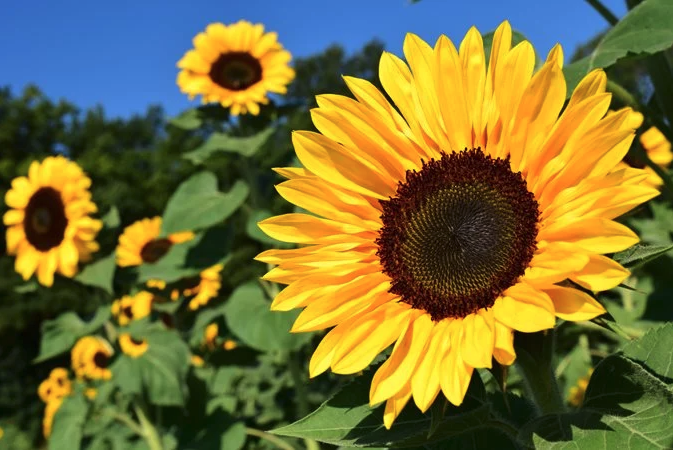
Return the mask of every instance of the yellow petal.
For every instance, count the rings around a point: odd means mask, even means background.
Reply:
[[[37,271],[37,275],[39,283],[45,286],[50,287],[53,285],[54,275],[56,271],[58,262],[56,249],[52,249],[47,253],[43,255],[38,266]]]
[[[357,226],[342,223],[331,220],[323,219],[311,215],[296,213],[292,213],[273,217],[263,220],[257,224],[268,236],[281,241],[306,244],[321,243],[342,235],[356,234],[367,230]]]
[[[548,227],[541,230],[539,234],[539,240],[570,242],[587,251],[600,254],[612,253],[624,250],[637,243],[639,239],[637,235],[627,227],[611,220],[599,218],[588,218],[570,222],[564,221],[558,221]]]
[[[601,255],[590,255],[590,260],[586,267],[570,278],[583,287],[592,291],[603,291],[611,289],[617,286],[625,280],[630,274],[630,272],[612,259]]]
[[[465,362],[469,365],[476,368],[490,368],[492,364],[492,359],[495,339],[493,311],[483,309],[464,318],[462,322],[463,330],[460,352]]]
[[[420,359],[426,356],[424,352],[433,328],[433,322],[428,314],[421,314],[418,318],[412,320],[400,339],[398,339],[390,356],[377,371],[372,380],[370,394],[370,404],[374,405],[392,397],[400,391],[403,386],[408,385],[412,375]]]
[[[516,355],[513,344],[514,337],[512,329],[495,320],[495,344],[493,354],[494,358],[502,365],[511,365],[515,361]]]
[[[351,327],[348,333],[343,336],[336,347],[331,367],[333,372],[341,374],[351,374],[356,373],[366,368],[377,355],[400,337],[400,332],[410,317],[411,309],[408,304],[394,303],[387,303],[360,317]]]
[[[518,283],[506,291],[501,297],[496,300],[492,309],[496,320],[517,331],[530,332],[534,332],[552,328],[555,322],[554,313],[555,312],[553,303],[547,294],[524,283]]]
[[[412,375],[411,384],[414,400],[419,409],[424,412],[431,406],[440,390],[440,368],[442,360],[450,344],[450,334],[446,331],[450,320],[444,320],[435,324],[428,344],[416,369]]]
[[[326,334],[314,352],[310,360],[309,367],[309,374],[311,378],[315,377],[326,371],[332,363],[333,357],[335,352],[336,346],[345,334],[349,332],[352,325],[358,318],[354,317],[335,327]]]
[[[399,415],[408,401],[411,395],[411,389],[408,383],[394,396],[387,401],[384,412],[384,425],[386,429],[390,429],[394,421]]]
[[[441,390],[449,401],[456,406],[460,406],[462,403],[471,379],[473,368],[464,362],[460,354],[460,341],[462,338],[462,328],[459,324],[459,321],[454,321],[451,325],[456,325],[451,332],[451,345],[447,351],[441,364],[440,379]]]
[[[562,319],[570,321],[578,321],[589,320],[606,312],[603,306],[589,295],[576,289],[558,286],[544,289],[551,298],[556,312],[556,316]]]

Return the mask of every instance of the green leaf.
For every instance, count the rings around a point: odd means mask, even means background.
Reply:
[[[62,404],[57,411],[54,417],[51,435],[49,439],[49,450],[62,450],[79,449],[82,438],[83,429],[89,409],[89,403],[82,395],[64,397]]]
[[[113,295],[113,281],[116,268],[116,263],[115,254],[114,252],[86,266],[75,278],[75,280],[83,284],[100,288],[111,295]]]
[[[160,260],[155,263],[141,265],[138,269],[138,282],[145,282],[151,279],[160,279],[168,283],[176,281],[182,278],[190,277],[197,274],[203,270],[216,264],[226,264],[229,258],[228,250],[231,245],[231,233],[229,227],[223,226],[209,228],[204,232],[196,235],[194,239],[184,243],[173,245],[168,252]]]
[[[169,120],[169,124],[181,129],[188,130],[193,130],[198,128],[201,126],[202,122],[199,116],[199,109],[190,109],[183,112],[177,116]]]
[[[383,424],[383,405],[372,408],[367,403],[371,381],[376,368],[372,368],[365,374],[346,386],[312,413],[296,422],[287,426],[273,430],[272,433],[285,436],[313,439],[334,445],[348,447],[407,447],[426,446],[438,442],[437,448],[509,448],[514,445],[511,441],[512,435],[503,434],[502,429],[496,426],[504,423],[491,415],[489,406],[481,379],[475,371],[463,404],[459,407],[448,404],[441,418],[435,417],[436,427],[430,414],[422,414],[411,401],[395,421],[390,430],[386,430]],[[427,438],[432,425],[434,433]],[[440,398],[436,402],[444,402],[443,393]],[[506,446],[509,439],[511,446]]]
[[[289,331],[299,312],[275,312],[270,310],[270,303],[257,282],[250,282],[237,288],[231,295],[224,308],[224,312],[228,327],[233,334],[249,346],[262,351],[283,350],[294,350],[299,348],[311,339],[313,333],[301,333],[293,334]]]
[[[673,45],[673,4],[668,0],[646,0],[634,8],[604,36],[590,55],[563,68],[567,84],[568,98],[572,93],[574,89],[582,78],[593,69],[609,67],[624,57],[656,53],[667,49]]]
[[[624,251],[617,253],[613,256],[614,260],[630,270],[633,270],[663,255],[673,249],[673,245],[664,246],[636,244],[632,247]]]
[[[145,339],[149,346],[145,353],[136,358],[122,353],[111,367],[113,375],[113,382],[117,384],[122,392],[133,394],[145,393],[152,404],[164,406],[184,405],[186,390],[186,378],[189,367],[189,349],[177,333],[164,329],[160,325],[149,326],[145,332],[135,332],[131,335],[136,339]]]
[[[592,376],[586,392],[583,406],[578,412],[561,414],[549,414],[533,420],[521,429],[520,438],[540,449],[573,448],[585,449],[606,449],[621,448],[628,449],[673,448],[673,395],[671,375],[673,371],[671,364],[673,357],[673,324],[668,324],[649,332],[642,338],[626,345],[622,353],[609,356],[600,363]]]
[[[110,307],[105,305],[98,308],[94,316],[87,322],[83,321],[75,312],[66,312],[58,316],[56,319],[45,321],[42,326],[40,349],[40,353],[34,361],[35,363],[40,362],[66,352],[70,350],[78,338],[93,333],[97,330],[107,321],[110,316]]]
[[[113,205],[105,215],[101,219],[105,228],[108,229],[115,229],[119,227],[121,223],[121,221],[118,209]]]
[[[213,154],[218,152],[237,153],[247,157],[253,156],[264,145],[271,135],[275,132],[275,128],[268,128],[250,137],[234,137],[224,133],[213,133],[205,143],[193,151],[184,154],[184,158],[188,159],[195,164],[201,164]]]
[[[180,185],[169,200],[163,215],[162,228],[162,235],[188,230],[193,231],[209,227],[222,222],[232,214],[241,206],[248,195],[250,189],[243,181],[237,180],[229,192],[223,193],[218,190],[216,176],[211,172],[204,171],[194,175]]]

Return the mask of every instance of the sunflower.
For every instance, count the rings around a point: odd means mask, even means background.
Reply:
[[[149,346],[146,340],[138,340],[134,338],[128,333],[124,333],[119,336],[118,341],[122,352],[134,358],[138,358],[146,352]]]
[[[634,129],[626,124],[630,108],[606,116],[612,95],[605,92],[606,78],[602,70],[591,71],[578,85],[562,113],[566,95],[561,46],[555,46],[536,74],[534,49],[526,40],[511,48],[512,30],[506,21],[497,28],[487,65],[481,35],[475,28],[470,29],[458,50],[445,35],[432,47],[411,33],[403,44],[407,63],[387,52],[380,57],[379,80],[396,107],[368,81],[344,78],[355,99],[334,95],[319,96],[311,119],[321,134],[301,131],[293,133],[293,144],[303,168],[276,169],[288,179],[276,188],[285,199],[314,214],[294,213],[269,218],[258,224],[271,238],[303,245],[296,249],[265,250],[257,259],[276,266],[263,279],[287,285],[273,300],[272,309],[281,311],[304,308],[292,327],[293,333],[331,328],[313,354],[309,367],[311,378],[329,369],[338,374],[355,374],[366,368],[379,353],[394,343],[391,355],[377,370],[371,383],[370,404],[385,402],[384,423],[388,429],[411,397],[422,412],[427,410],[440,392],[454,405],[461,405],[474,369],[491,367],[492,358],[505,366],[514,363],[513,331],[534,332],[554,327],[556,318],[572,321],[588,320],[605,312],[603,306],[576,285],[594,292],[616,287],[630,272],[605,255],[626,249],[639,241],[635,233],[612,219],[657,195],[657,190],[642,184],[648,173],[636,168],[615,169],[633,142]]]
[[[100,337],[92,336],[86,336],[79,339],[71,351],[71,356],[72,366],[77,378],[100,379],[107,380],[111,378],[112,374],[108,368],[113,351],[109,343]]]
[[[194,234],[189,231],[171,234],[165,238],[160,238],[162,221],[161,217],[153,217],[140,220],[126,227],[120,237],[116,252],[117,264],[121,267],[137,266],[146,263],[154,263],[163,257],[170,249],[172,245],[182,243],[193,239]]]
[[[217,264],[204,270],[196,277],[184,281],[185,285],[182,289],[182,294],[186,297],[192,297],[189,302],[188,306],[190,310],[195,310],[202,306],[204,306],[212,299],[217,297],[221,284],[221,272],[223,269],[223,264]]]
[[[591,376],[593,372],[593,369],[590,369],[586,376],[582,377],[577,381],[576,385],[572,386],[569,390],[568,401],[572,406],[578,407],[582,404],[589,382]]]
[[[119,325],[123,326],[128,325],[131,321],[140,319],[146,317],[150,314],[154,298],[154,294],[147,291],[141,291],[132,296],[126,295],[119,299],[114,301],[111,307],[112,315],[116,317]]]
[[[292,56],[277,40],[277,34],[273,32],[264,33],[264,26],[242,20],[234,24],[228,25],[217,23],[208,25],[205,32],[200,33],[193,39],[194,49],[187,52],[177,64],[178,68],[182,69],[177,78],[177,83],[181,91],[192,99],[197,95],[202,95],[203,102],[219,102],[224,108],[229,108],[232,115],[249,113],[253,115],[259,114],[261,104],[268,104],[268,92],[286,94],[287,86],[295,76],[294,70],[288,66]]]
[[[665,169],[668,167],[673,160],[673,153],[671,150],[671,144],[657,127],[651,127],[640,135],[640,143],[647,155],[652,161],[652,162]],[[631,166],[645,169],[649,175],[645,182],[654,187],[660,187],[663,183],[660,177],[649,167],[645,167],[643,163],[627,156],[624,162],[617,167],[622,168]],[[630,123],[634,128],[638,128],[642,125],[644,118],[642,114],[634,111],[630,117]]]
[[[50,373],[49,377],[43,381],[38,388],[38,395],[43,402],[47,403],[55,399],[58,399],[68,395],[72,392],[72,385],[68,375],[67,369],[63,368],[55,368]]]
[[[43,434],[45,438],[49,438],[51,433],[55,414],[61,406],[64,398],[59,398],[49,401],[46,405],[43,420]]]
[[[77,164],[61,156],[45,158],[41,163],[33,161],[29,167],[28,176],[21,176],[13,179],[11,189],[5,194],[5,202],[10,209],[4,214],[3,221],[7,228],[7,254],[16,255],[15,269],[26,281],[36,272],[39,283],[46,286],[52,286],[55,272],[70,278],[76,276],[79,261],[88,261],[93,253],[99,248],[95,238],[103,223],[88,216],[98,210],[92,201],[89,189],[91,181]]]
[[[223,344],[223,348],[227,351],[230,351],[236,349],[238,346],[237,342],[233,340],[227,338]]]

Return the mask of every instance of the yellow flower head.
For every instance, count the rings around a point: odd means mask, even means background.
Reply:
[[[576,385],[571,387],[569,391],[569,396],[568,401],[572,406],[578,407],[582,404],[589,382],[591,376],[593,372],[593,369],[590,369],[587,375],[583,377],[578,380]]]
[[[106,380],[110,379],[112,374],[108,367],[113,354],[113,350],[109,343],[100,337],[92,336],[86,336],[79,339],[71,351],[71,361],[73,369],[77,378],[99,379]]]
[[[45,438],[49,438],[51,433],[55,414],[61,406],[64,398],[59,398],[49,401],[46,405],[43,420],[43,434]]]
[[[153,294],[147,291],[141,291],[133,295],[126,295],[119,299],[114,301],[111,307],[112,315],[117,318],[119,325],[123,326],[128,325],[131,321],[140,319],[149,315],[151,311],[154,298]]]
[[[201,94],[204,102],[219,102],[224,108],[229,108],[232,115],[249,113],[253,115],[259,114],[261,104],[268,104],[268,92],[283,94],[287,92],[287,86],[295,76],[294,70],[288,66],[292,56],[277,40],[277,34],[273,32],[264,33],[264,26],[242,20],[230,25],[216,23],[208,25],[205,32],[200,33],[193,39],[194,49],[187,52],[177,64],[178,68],[182,69],[177,78],[177,84],[182,92],[188,94],[191,99]]]
[[[94,388],[88,388],[84,391],[84,395],[90,400],[94,400],[96,398],[97,394],[97,390]]]
[[[38,395],[43,402],[47,403],[55,399],[62,398],[68,395],[72,392],[72,385],[66,368],[55,368],[50,373],[49,377],[43,381],[38,388]]]
[[[640,135],[640,143],[641,145],[652,162],[665,169],[668,167],[673,160],[673,153],[671,150],[671,144],[657,127],[651,127]],[[645,167],[642,162],[633,160],[627,157],[624,162],[618,165],[616,169],[621,169],[632,166],[642,168],[648,173],[648,177],[644,182],[651,186],[659,188],[663,185],[663,180],[649,167]],[[644,120],[643,114],[633,111],[629,119],[629,124],[635,128],[639,128],[642,124]]]
[[[97,211],[96,205],[92,202],[89,190],[91,181],[77,164],[61,156],[45,158],[42,162],[33,161],[29,168],[28,176],[21,176],[13,179],[11,189],[5,194],[5,202],[10,209],[3,216],[4,223],[7,227],[7,254],[16,255],[15,269],[26,281],[36,272],[39,283],[46,286],[52,286],[55,272],[70,278],[76,276],[79,261],[88,261],[93,253],[99,248],[95,238],[103,223],[99,220],[93,219],[88,215]]]
[[[232,350],[238,347],[237,343],[234,341],[230,339],[226,339],[223,345],[223,348],[228,351]]]
[[[202,357],[201,357],[197,355],[192,355],[191,358],[191,364],[196,367],[200,367],[204,366],[205,362]]]
[[[204,345],[208,347],[211,351],[215,346],[215,342],[218,336],[219,332],[219,328],[217,323],[212,323],[207,326],[204,332]]]
[[[612,219],[658,194],[657,190],[642,184],[648,173],[632,168],[614,170],[629,149],[635,130],[627,124],[630,108],[607,115],[610,99],[603,70],[592,71],[579,83],[564,110],[566,93],[561,46],[554,47],[537,73],[533,46],[524,41],[512,48],[511,26],[506,21],[496,30],[487,64],[481,34],[472,27],[458,48],[444,35],[432,46],[410,33],[404,42],[405,61],[387,52],[382,55],[378,72],[381,83],[395,107],[369,81],[348,77],[344,78],[355,99],[334,95],[319,96],[311,119],[320,133],[298,131],[293,134],[293,144],[303,168],[278,169],[288,180],[276,187],[282,197],[313,214],[295,213],[270,218],[259,223],[262,230],[277,240],[301,244],[301,248],[267,250],[256,259],[278,266],[264,276],[266,280],[289,285],[273,300],[272,309],[281,311],[303,308],[291,331],[305,332],[330,328],[313,355],[309,368],[312,378],[329,369],[338,374],[356,374],[368,366],[380,352],[394,344],[391,354],[375,373],[370,390],[370,404],[385,402],[384,423],[388,428],[411,398],[420,410],[426,411],[440,392],[454,405],[461,405],[475,368],[490,368],[493,358],[505,366],[514,362],[513,331],[532,332],[553,328],[557,317],[570,321],[588,320],[605,312],[603,306],[582,290],[559,284],[568,279],[593,292],[616,287],[630,272],[605,255],[624,250],[639,241],[637,235]]]
[[[146,263],[154,263],[163,257],[170,249],[172,245],[182,243],[193,239],[194,234],[190,231],[171,234],[166,238],[160,238],[162,221],[161,217],[153,217],[140,220],[126,227],[120,237],[116,252],[117,264],[121,267],[137,266]]]
[[[133,358],[137,358],[144,354],[147,350],[149,346],[146,340],[138,340],[134,338],[128,333],[125,333],[120,335],[118,339],[120,347],[122,351]]]
[[[181,291],[185,297],[192,297],[189,302],[189,309],[194,310],[206,305],[213,298],[217,297],[221,284],[221,272],[223,269],[223,264],[217,264],[202,271],[199,275],[192,280],[186,280],[190,283]]]

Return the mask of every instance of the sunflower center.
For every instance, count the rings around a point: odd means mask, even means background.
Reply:
[[[462,318],[483,308],[491,307],[502,292],[516,283],[530,262],[535,251],[539,212],[537,203],[521,174],[512,172],[508,159],[493,159],[478,148],[449,154],[443,153],[441,159],[424,162],[420,171],[407,171],[405,183],[400,182],[395,197],[381,202],[383,227],[377,240],[379,257],[384,271],[392,280],[390,292],[398,295],[414,308],[427,311],[435,322],[449,317]]]
[[[210,71],[210,77],[213,82],[229,90],[237,91],[246,89],[258,82],[262,79],[262,67],[258,59],[246,52],[229,52],[221,55],[213,64]]]
[[[48,187],[44,187],[37,190],[31,197],[25,210],[24,227],[27,240],[39,251],[47,251],[61,244],[64,238],[65,232],[68,222],[65,212],[65,206],[59,192],[52,188]]]
[[[97,367],[101,368],[105,368],[108,366],[109,362],[109,356],[105,353],[101,351],[99,351],[95,353],[93,358],[93,362],[96,366]]]
[[[153,263],[157,261],[165,255],[169,251],[173,244],[170,240],[165,238],[163,239],[156,239],[149,242],[143,246],[141,250],[140,255],[143,261],[149,263]]]

